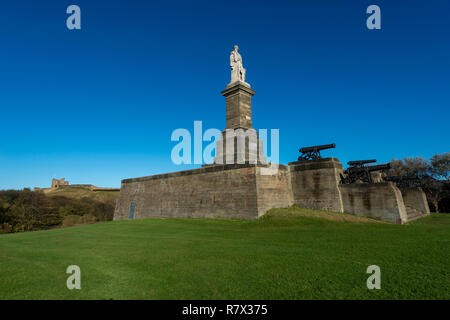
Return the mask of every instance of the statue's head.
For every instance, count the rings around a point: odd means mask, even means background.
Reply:
[[[234,51],[238,51],[239,48],[236,44],[234,47]]]

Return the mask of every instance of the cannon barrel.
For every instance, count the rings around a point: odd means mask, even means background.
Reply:
[[[372,172],[372,171],[387,170],[391,168],[391,167],[390,163],[386,163],[388,164],[384,164],[369,166],[367,166],[368,170]]]
[[[386,164],[374,165],[370,166],[358,167],[351,167],[347,168],[346,172],[357,172],[366,171],[370,172],[383,170],[387,170],[391,168],[390,164],[388,163]]]
[[[333,143],[334,144],[320,145],[318,146],[304,147],[299,150],[299,152],[304,153],[313,152],[327,149],[334,148],[337,146]]]
[[[359,166],[370,163],[373,163],[377,161],[376,159],[371,159],[369,160],[361,160],[353,161],[349,161],[347,164],[351,166],[356,166],[360,165]]]

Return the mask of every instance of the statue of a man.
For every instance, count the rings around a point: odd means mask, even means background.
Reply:
[[[238,51],[239,47],[235,45],[233,50],[230,55],[231,77],[231,82],[229,83],[235,83],[233,82],[240,81],[245,82],[245,75],[246,71],[243,66],[242,57]]]

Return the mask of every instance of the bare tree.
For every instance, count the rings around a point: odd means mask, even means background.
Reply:
[[[429,161],[421,157],[405,158],[402,160],[393,159],[390,163],[392,168],[387,172],[387,176],[417,177],[417,181],[413,184],[422,188],[426,194],[428,200],[434,207],[436,212],[439,212],[439,202],[443,199],[450,196],[448,189],[450,174],[450,153],[446,153],[442,154],[435,154]]]
[[[429,182],[428,191],[430,194],[430,199],[434,206],[435,206],[436,212],[440,212],[439,203],[441,200],[450,196],[448,187],[450,183],[450,153],[445,153],[443,154],[436,154],[430,159],[429,164],[428,170],[429,174],[433,179]]]
[[[432,157],[429,162],[429,168],[430,174],[439,180],[447,180],[447,182],[450,178],[450,152],[449,152],[441,154],[437,154]]]

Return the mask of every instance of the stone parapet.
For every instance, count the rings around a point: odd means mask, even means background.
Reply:
[[[114,220],[126,219],[130,216],[130,210],[133,210],[133,218],[139,219],[152,217],[169,218],[221,218],[256,219],[272,207],[285,207],[291,205],[289,183],[289,170],[287,166],[280,166],[276,171],[267,166],[255,165],[216,165],[208,167],[140,178],[128,179],[122,181],[121,191],[116,204]]]
[[[292,194],[293,198],[293,203],[298,206],[310,209],[323,210],[337,212],[343,212],[343,207],[339,187],[340,173],[342,173],[342,165],[337,158],[323,158],[325,159],[293,162],[289,163],[290,170]]]
[[[430,210],[428,204],[427,199],[425,194],[421,188],[400,188],[405,206],[407,215],[407,220],[408,222],[416,219],[430,214]]]
[[[340,189],[342,197],[344,212],[389,222],[401,224],[407,222],[407,214],[401,191],[391,182],[386,182],[384,183],[357,183],[344,185],[340,185]]]

